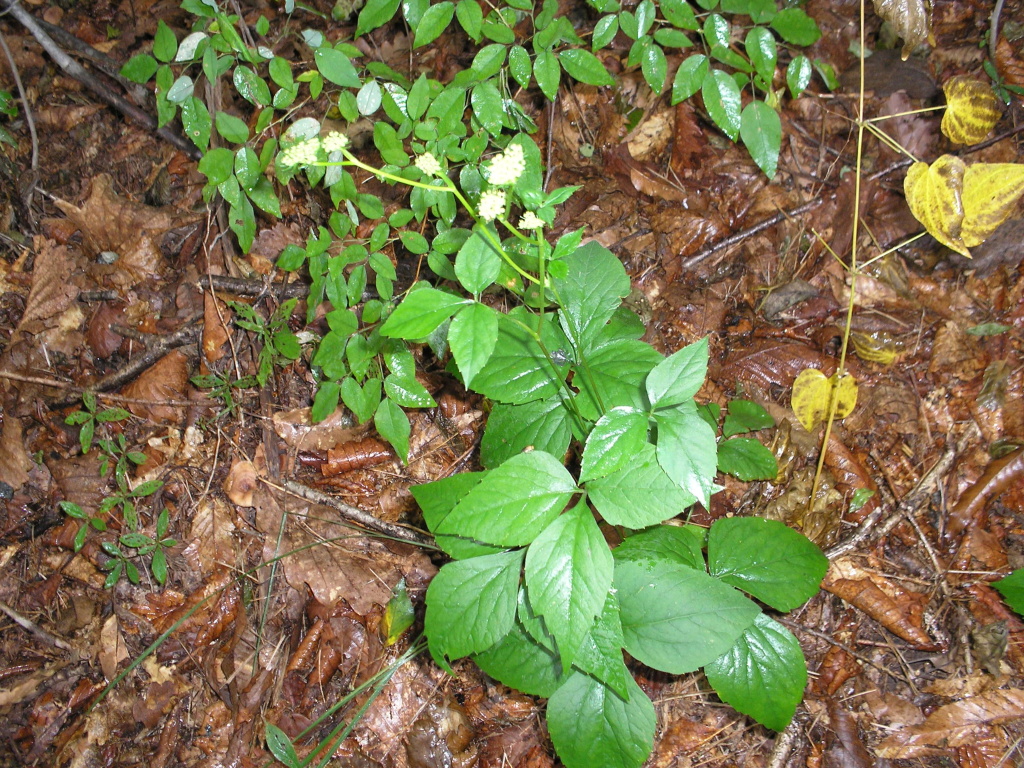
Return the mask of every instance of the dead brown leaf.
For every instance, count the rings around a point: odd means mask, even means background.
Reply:
[[[1019,449],[1008,455],[992,461],[987,467],[979,480],[968,489],[950,511],[947,526],[948,535],[955,539],[959,537],[967,527],[980,520],[989,501],[1010,487],[1019,484],[1024,476],[1024,449]]]
[[[261,485],[257,490],[254,500],[257,529],[268,536],[265,554],[268,559],[288,553],[283,560],[285,575],[292,587],[302,592],[308,587],[322,604],[330,605],[343,596],[357,612],[366,615],[375,606],[386,605],[398,580],[405,577],[411,593],[423,588],[437,570],[422,552],[408,545],[371,538],[337,521],[337,514],[328,508],[314,505],[286,496],[277,496]],[[275,547],[284,514],[288,517],[279,546]]]
[[[923,629],[922,618],[922,603],[926,596],[910,592],[884,576],[859,566],[853,558],[843,557],[832,562],[823,582],[823,588],[861,610],[894,634],[921,650],[935,651],[939,648]]]
[[[189,382],[189,359],[181,350],[176,349],[168,353],[122,390],[122,394],[129,398],[146,401],[146,403],[130,402],[126,406],[135,415],[146,420],[161,423],[177,423],[183,421],[183,410],[179,407],[161,403],[168,401],[180,401],[186,398]]]
[[[118,260],[108,268],[98,270],[99,274],[104,275],[117,287],[125,287],[162,274],[166,267],[163,256],[157,244],[160,237],[168,231],[199,219],[198,215],[181,213],[169,208],[156,208],[121,197],[113,190],[113,179],[102,172],[93,179],[89,198],[80,207],[57,199],[56,204],[81,230],[87,248],[92,256],[109,251],[117,254]]]
[[[878,756],[890,759],[909,759],[945,753],[949,747],[957,748],[990,739],[994,732],[992,725],[1024,719],[1024,690],[1018,689],[992,691],[941,707],[929,716],[924,723],[904,728],[882,741],[876,749]]]
[[[273,427],[278,436],[289,446],[299,452],[325,451],[346,441],[359,440],[366,436],[367,428],[355,426],[352,416],[343,409],[338,409],[320,422],[313,423],[309,407],[275,413],[273,417]]]

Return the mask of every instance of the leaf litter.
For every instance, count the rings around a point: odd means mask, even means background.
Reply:
[[[242,387],[237,417],[217,420],[217,405],[189,384],[191,375],[217,370],[239,380],[254,369],[253,339],[230,324],[231,291],[196,291],[209,274],[265,274],[285,243],[297,243],[322,200],[291,200],[288,226],[262,227],[254,254],[240,259],[207,224],[192,164],[103,110],[91,111],[95,132],[64,132],[42,146],[43,187],[62,191],[35,232],[27,219],[7,220],[3,262],[0,475],[6,489],[0,521],[0,602],[42,632],[31,633],[5,616],[0,635],[2,740],[14,763],[263,764],[263,720],[296,738],[333,704],[400,658],[409,640],[385,647],[380,623],[393,588],[403,578],[416,606],[440,560],[428,551],[342,527],[334,510],[282,492],[279,480],[291,476],[391,523],[421,524],[407,486],[471,468],[484,413],[436,369],[427,385],[440,407],[415,416],[407,468],[351,423],[310,425],[310,370],[301,360],[281,367],[266,392]],[[575,84],[547,115],[533,108],[551,159],[551,185],[584,184],[559,214],[554,233],[581,226],[624,260],[650,317],[648,338],[666,353],[711,334],[712,380],[701,395],[722,406],[735,394],[766,404],[780,426],[770,430],[783,471],[775,482],[730,483],[693,522],[756,512],[800,528],[828,547],[877,526],[833,562],[822,593],[787,621],[807,654],[812,680],[794,731],[773,737],[715,700],[700,675],[673,678],[633,669],[660,716],[652,766],[729,765],[742,753],[750,765],[871,765],[878,759],[988,767],[1020,761],[1024,699],[1024,625],[987,583],[1024,563],[1021,358],[1024,281],[1013,236],[986,262],[976,241],[1021,219],[1019,200],[996,194],[997,212],[971,213],[968,169],[1021,167],[1019,135],[952,161],[931,117],[904,114],[881,123],[929,167],[924,196],[955,215],[922,215],[933,237],[977,258],[968,262],[927,241],[881,255],[914,232],[892,150],[870,140],[866,158],[877,163],[862,200],[861,253],[878,258],[856,281],[859,359],[846,364],[858,383],[857,405],[831,436],[814,502],[807,508],[819,446],[790,404],[794,380],[808,368],[833,376],[851,277],[824,244],[847,259],[853,212],[849,140],[856,95],[848,84],[827,99],[811,93],[783,108],[786,141],[778,166],[787,183],[768,183],[739,148],[722,140],[701,110],[644,97],[637,73],[626,73],[614,102],[601,89]],[[400,667],[376,699],[359,693],[342,718],[369,704],[338,753],[352,766],[554,765],[540,702],[504,688],[466,665],[450,678],[422,657]],[[77,456],[78,435],[63,421],[81,393],[187,323],[202,326],[203,347],[166,352],[100,397],[103,407],[124,404],[134,418],[110,427],[147,456],[132,483],[159,476],[164,488],[139,503],[146,520],[168,506],[175,538],[167,589],[150,582],[102,591],[104,555],[94,541],[73,552],[76,525],[53,511],[61,498],[96,510],[113,486],[99,474],[99,453]],[[885,2],[878,9],[905,41],[901,59],[932,34],[936,49],[916,67],[934,81],[981,72],[974,54],[990,9],[943,9],[930,31],[922,4]],[[811,51],[839,71],[849,69],[853,11],[810,2],[825,34]],[[955,77],[949,105],[981,100],[984,118],[950,119],[953,142],[1000,134],[1010,120]],[[902,73],[895,89],[883,83],[868,106],[879,116],[904,113],[933,97],[924,80]],[[995,71],[1010,85],[1024,85],[1020,43],[1003,34],[996,43]],[[776,214],[819,199],[821,204],[711,253],[707,248]],[[55,17],[85,39],[106,40],[98,19],[75,7]],[[168,640],[90,710],[100,690],[180,620]],[[115,8],[125,59],[151,31]],[[43,83],[44,62],[28,39],[17,38],[22,76]],[[398,35],[374,53],[397,70],[407,65],[410,41]],[[430,47],[438,66],[458,67],[456,43],[444,35]],[[44,86],[65,105],[77,98],[60,79]],[[952,450],[952,468],[932,483],[927,471]],[[802,289],[775,305],[764,300],[792,284]],[[849,500],[863,488],[875,494],[856,511]],[[979,336],[972,329],[995,325],[1006,330]],[[626,110],[644,117],[629,130]],[[304,756],[316,741],[297,741]]]

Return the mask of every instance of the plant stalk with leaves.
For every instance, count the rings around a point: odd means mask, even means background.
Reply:
[[[643,324],[623,303],[631,284],[619,260],[595,241],[582,245],[582,230],[563,235],[553,247],[543,236],[542,224],[554,211],[540,188],[540,153],[530,138],[520,133],[483,169],[486,182],[473,205],[432,156],[422,155],[415,164],[421,178],[406,179],[387,170],[369,169],[385,179],[448,193],[461,202],[475,222],[455,257],[452,282],[437,286],[415,283],[377,329],[381,337],[450,350],[455,370],[466,386],[494,403],[480,449],[483,469],[411,488],[438,545],[454,560],[443,566],[428,589],[425,627],[431,653],[440,666],[469,655],[489,674],[519,690],[548,698],[548,728],[566,766],[637,766],[645,760],[654,741],[654,708],[625,666],[623,650],[647,665],[676,675],[703,668],[718,694],[731,705],[777,730],[788,724],[806,684],[806,666],[797,640],[755,602],[789,612],[815,594],[828,562],[815,545],[782,524],[755,518],[718,520],[709,530],[671,522],[697,501],[708,507],[719,469],[747,479],[775,477],[775,457],[756,439],[718,440],[720,413],[693,400],[707,375],[708,341],[703,339],[666,358],[643,340]],[[364,165],[334,138],[338,160],[325,159],[323,140],[311,139],[283,152],[298,165]],[[731,404],[722,431],[727,437],[772,425],[764,410],[746,400]],[[528,233],[510,223],[517,207]],[[499,311],[510,299],[519,306]]]

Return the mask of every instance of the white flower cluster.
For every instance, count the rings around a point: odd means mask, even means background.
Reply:
[[[527,230],[542,229],[546,224],[532,211],[527,211],[521,218],[518,225],[520,229]]]
[[[332,131],[325,136],[322,140],[323,149],[328,153],[339,151],[349,146],[349,139],[347,135],[337,131]]]
[[[495,186],[507,186],[515,183],[525,170],[526,164],[523,148],[520,144],[510,144],[503,153],[497,156],[490,164],[488,170],[488,181]]]
[[[478,208],[479,217],[484,221],[491,221],[499,217],[504,216],[506,201],[506,193],[502,190],[496,190],[493,189],[482,192]]]
[[[439,176],[442,170],[440,163],[433,154],[429,153],[418,156],[415,162],[415,166],[427,176]]]
[[[288,147],[282,151],[278,157],[278,162],[283,165],[288,166],[304,166],[317,162],[321,143],[320,138],[311,138],[299,142]]]

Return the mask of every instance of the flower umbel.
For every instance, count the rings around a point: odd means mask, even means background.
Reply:
[[[541,229],[546,225],[533,211],[527,211],[521,218],[518,225],[520,229],[529,230]]]
[[[288,147],[282,151],[278,158],[278,162],[287,166],[302,166],[314,163],[318,160],[318,153],[321,146],[321,142],[319,138],[311,138],[299,142]]]
[[[506,202],[506,193],[502,190],[496,190],[492,189],[486,191],[481,194],[478,210],[479,216],[483,221],[491,221],[496,218],[504,215]]]
[[[339,151],[346,148],[349,144],[349,140],[348,135],[335,131],[329,133],[323,138],[322,143],[324,150],[328,153]]]
[[[414,164],[420,170],[425,174],[429,176],[437,176],[441,174],[442,169],[440,164],[433,154],[429,153],[418,156]]]
[[[488,170],[488,181],[495,186],[507,186],[515,183],[522,174],[526,166],[523,148],[520,144],[510,144],[503,153],[497,156],[491,163]]]

